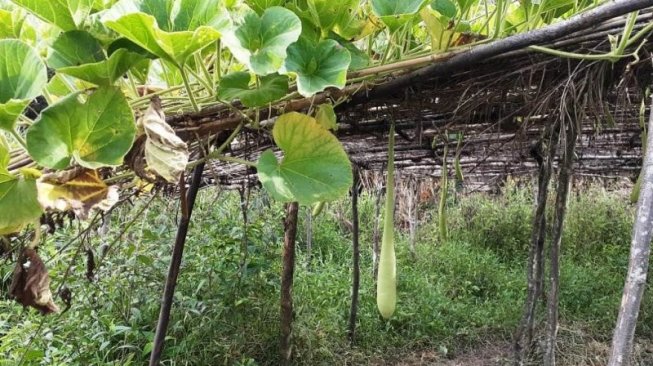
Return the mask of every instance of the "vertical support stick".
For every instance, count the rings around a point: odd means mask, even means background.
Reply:
[[[354,167],[352,193],[352,234],[353,256],[352,281],[351,306],[350,310],[348,334],[351,346],[353,346],[355,341],[355,331],[359,296],[360,276],[360,262],[359,233],[358,193],[359,185],[359,171],[357,167]]]
[[[650,251],[650,245],[653,233],[653,107],[649,112],[648,134],[642,172],[642,179],[637,206],[637,213],[633,227],[629,264],[627,277],[625,282],[620,309],[613,337],[611,355],[608,366],[624,366],[630,364],[636,325],[641,302],[646,283]]]
[[[204,168],[204,163],[202,162],[194,168],[191,183],[187,194],[185,187],[185,180],[183,172],[180,181],[180,198],[182,210],[182,217],[178,227],[170,264],[161,303],[162,303],[155,334],[154,341],[149,363],[150,366],[158,366],[161,358],[172,305],[173,298],[184,248],[191,216]]]
[[[292,291],[295,257],[295,243],[297,227],[298,211],[298,202],[292,202],[287,205],[284,227],[285,234],[284,236],[283,259],[283,264],[281,280],[281,292],[280,309],[281,327],[280,348],[281,364],[286,365],[291,364],[291,357],[292,351],[290,339],[291,338],[293,314]]]
[[[562,163],[559,170],[557,193],[555,207],[555,212],[550,253],[550,285],[548,293],[547,314],[547,325],[545,343],[544,366],[555,366],[556,362],[556,343],[558,324],[559,282],[560,273],[559,260],[563,227],[567,206],[568,194],[570,189],[573,170],[574,157],[578,127],[572,122],[566,127],[564,156],[562,158]]]

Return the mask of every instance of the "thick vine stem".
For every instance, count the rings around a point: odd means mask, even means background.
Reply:
[[[633,226],[628,272],[624,287],[619,313],[613,336],[611,354],[608,366],[625,366],[630,365],[637,319],[644,290],[646,286],[650,252],[650,245],[653,234],[653,132],[648,134],[642,173],[642,182],[637,207],[636,219]],[[649,111],[648,131],[653,131],[653,113]]]
[[[179,272],[185,243],[190,222],[192,212],[204,169],[204,163],[201,163],[194,168],[191,182],[187,194],[185,187],[185,178],[183,173],[180,179],[180,197],[182,212],[181,220],[179,224],[175,241],[172,251],[172,256],[165,285],[160,312],[149,363],[150,366],[158,366],[160,362],[170,315],[174,293]]]

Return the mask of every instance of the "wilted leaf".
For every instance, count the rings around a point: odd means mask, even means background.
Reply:
[[[21,41],[13,39],[0,40],[0,129],[12,130],[18,117],[33,98],[37,97],[47,82],[46,68],[36,52],[29,46]]]
[[[353,180],[350,162],[341,144],[334,135],[322,127],[312,117],[294,112],[281,115],[276,121],[273,130],[273,135],[275,142],[284,152],[284,158],[279,162],[271,150],[265,151],[259,159],[257,167],[259,179],[268,193],[277,200],[284,202],[296,201],[307,205],[322,201],[331,201],[341,198],[348,190]]]
[[[221,80],[218,92],[218,96],[222,101],[230,102],[238,98],[245,107],[252,107],[263,106],[268,104],[285,96],[288,91],[288,77],[284,75],[273,74],[261,77],[259,85],[250,87],[251,76],[249,72],[237,72],[226,75]]]
[[[16,301],[24,306],[30,306],[39,310],[43,315],[60,311],[58,307],[54,302],[52,294],[49,287],[50,281],[46,267],[34,249],[25,248],[19,257],[14,269],[12,282],[10,286],[10,294]]]
[[[181,175],[188,163],[189,155],[188,149],[186,143],[177,136],[172,128],[166,123],[164,114],[161,108],[159,98],[153,98],[149,107],[141,119],[140,123],[147,137],[145,144],[144,153],[148,168],[169,182],[175,183],[179,181]]]
[[[120,89],[116,87],[104,87],[96,90],[82,103],[79,93],[72,94],[43,110],[40,116],[27,132],[27,146],[29,154],[37,162],[43,166],[55,169],[66,169],[74,161],[87,168],[94,169],[104,166],[113,166],[121,164],[124,156],[132,145],[136,129],[132,111]]]
[[[253,72],[259,75],[266,75],[276,72],[283,64],[288,46],[299,38],[302,28],[300,19],[291,11],[281,7],[272,7],[265,10],[260,18],[254,11],[246,14],[241,24],[234,30],[224,34],[223,41],[235,57]]]
[[[91,209],[96,208],[106,211],[116,203],[119,197],[117,188],[114,186],[107,186],[105,182],[101,179],[97,171],[83,168],[78,168],[67,171],[44,175],[37,181],[38,200],[44,209],[55,209],[61,211],[73,210],[76,216],[81,219],[86,219]]]
[[[299,93],[304,96],[308,97],[329,87],[343,88],[346,83],[346,77],[348,68],[351,61],[351,56],[348,51],[334,40],[329,39],[315,43],[302,37],[300,40],[293,44],[288,49],[288,56],[284,66],[285,72],[293,72],[297,74],[297,85]]]

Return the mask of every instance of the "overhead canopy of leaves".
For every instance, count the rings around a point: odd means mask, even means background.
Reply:
[[[222,78],[218,92],[219,99],[228,102],[239,99],[242,104],[247,107],[254,107],[266,105],[285,96],[288,92],[288,77],[284,75],[272,74],[260,77],[259,85],[252,85],[250,72],[236,72],[227,75]]]
[[[64,169],[70,166],[73,162],[93,170],[103,166],[113,166],[121,164],[124,156],[129,150],[133,142],[136,129],[131,109],[119,88],[115,87],[99,88],[86,98],[86,102],[80,101],[81,93],[72,94],[62,99],[57,103],[45,109],[37,120],[29,129],[27,135],[27,146],[29,153],[40,165],[55,169]]]
[[[347,71],[352,57],[346,49],[333,40],[325,40],[316,44],[306,39],[302,38],[297,42],[290,46],[284,68],[286,72],[292,72],[297,74],[297,84],[299,93],[308,97],[329,87],[343,88],[346,82]]]
[[[353,177],[350,162],[341,144],[335,136],[318,124],[316,120],[308,116],[294,112],[281,115],[276,121],[273,130],[274,141],[284,154],[283,158],[280,163],[271,150],[265,151],[259,159],[257,168],[259,179],[268,193],[277,200],[284,202],[296,201],[308,205],[322,201],[333,201],[345,195],[352,184]]]
[[[46,63],[59,72],[73,76],[97,85],[110,85],[127,72],[132,67],[146,58],[139,54],[131,52],[123,48],[117,50],[107,59],[99,41],[87,32],[83,31],[69,31],[61,34],[52,45],[52,51]]]
[[[272,7],[265,10],[260,18],[255,12],[250,12],[245,15],[242,22],[232,31],[225,33],[223,40],[235,57],[253,72],[259,75],[267,75],[275,72],[281,68],[285,59],[288,46],[297,40],[302,30],[300,19],[291,11],[281,7]]]
[[[13,39],[0,40],[0,129],[13,130],[15,121],[32,99],[39,95],[47,82],[46,68],[39,56],[31,47],[21,41]]]
[[[186,143],[181,140],[175,133],[173,129],[166,123],[164,114],[161,108],[159,101],[156,99],[151,102],[149,107],[139,122],[146,134],[146,139],[144,152],[148,170],[152,171],[157,175],[169,182],[174,183],[178,182],[188,163],[189,157],[189,152]]]
[[[118,200],[118,194],[117,187],[109,187],[100,177],[97,170],[93,170],[80,168],[62,172],[45,175],[38,179],[37,183],[38,195],[38,200],[44,209],[53,209],[61,211],[73,210],[76,216],[81,219],[86,219],[91,209],[97,207],[103,210],[107,210],[113,206]]]

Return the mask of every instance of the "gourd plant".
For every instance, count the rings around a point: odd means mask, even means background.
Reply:
[[[351,163],[335,134],[338,126],[334,108],[371,80],[398,70],[426,65],[433,53],[541,26],[594,5],[594,1],[582,0],[537,3],[477,0],[153,0],[0,0],[0,235],[19,233],[34,224],[44,212],[72,210],[78,218],[85,219],[93,209],[107,209],[118,201],[122,182],[131,187],[154,181],[177,184],[187,170],[214,158],[255,167],[262,186],[275,200],[315,206],[316,215],[324,205],[345,195],[352,183]],[[220,146],[192,162],[188,144],[169,123],[216,110],[227,111],[238,117],[240,122],[223,128],[232,132]],[[385,317],[391,316],[396,302],[394,254],[392,248],[392,167],[389,163],[383,262],[379,308]],[[272,123],[272,136],[281,153],[267,150],[254,162],[222,154],[244,128],[261,128],[261,117]],[[624,37],[608,57],[616,58],[627,43]],[[33,118],[24,112],[30,103],[41,106]],[[355,82],[359,87],[346,89]]]
[[[384,217],[381,248],[378,271],[377,288],[377,306],[381,315],[385,319],[389,319],[395,311],[397,299],[396,286],[396,260],[394,244],[394,208],[395,204],[394,187],[395,183],[394,178],[394,154],[395,130],[394,123],[391,123],[389,131],[388,144],[388,154],[386,188],[386,197],[384,209]]]

